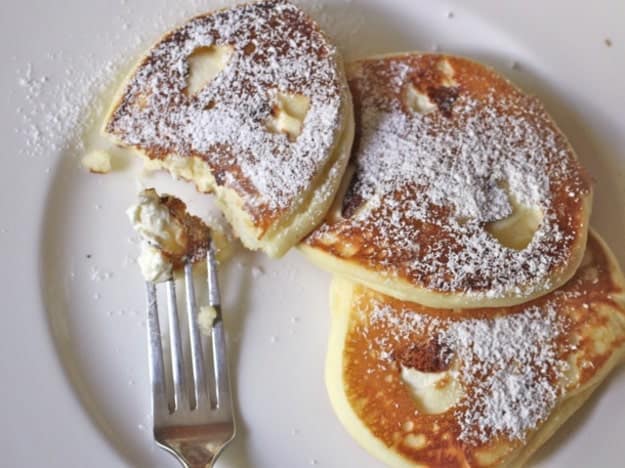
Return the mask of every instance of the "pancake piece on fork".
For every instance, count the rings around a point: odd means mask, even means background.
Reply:
[[[175,270],[182,268],[186,262],[196,263],[205,259],[212,244],[218,262],[225,261],[232,252],[232,240],[227,232],[217,223],[207,224],[200,218],[189,213],[186,204],[175,196],[166,194],[160,195],[152,187],[139,192],[137,203],[128,208],[127,213],[134,230],[140,235],[141,253],[137,259],[137,263],[146,281],[159,282],[170,280]]]
[[[471,308],[517,305],[550,292],[565,283],[575,272],[583,255],[592,200],[591,178],[578,161],[570,145],[537,98],[525,94],[493,70],[467,59],[437,54],[413,53],[360,60],[348,66],[348,78],[354,100],[357,131],[350,166],[351,180],[347,181],[324,223],[303,241],[302,250],[320,267],[394,297],[434,307]]]
[[[282,0],[264,0],[195,17],[167,34],[149,50],[132,72],[115,100],[105,125],[105,131],[121,145],[135,148],[157,168],[164,168],[175,176],[192,181],[200,192],[214,192],[225,215],[244,245],[252,249],[261,249],[274,258],[282,255],[321,222],[333,200],[348,161],[353,135],[352,103],[340,56],[314,21],[298,8]]]
[[[332,326],[326,366],[326,382],[334,410],[351,435],[366,449],[390,467],[520,467],[580,407],[614,367],[625,358],[625,280],[610,250],[596,234],[591,233],[583,263],[574,277],[559,289],[529,303],[512,307],[462,312],[430,308],[394,299],[345,279],[335,278],[331,290]]]

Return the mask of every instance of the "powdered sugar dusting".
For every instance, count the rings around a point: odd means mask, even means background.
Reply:
[[[140,8],[137,3],[120,0],[115,7],[116,14],[102,32],[92,31],[92,38],[95,42],[106,44],[105,51],[77,53],[78,47],[69,46],[64,48],[57,45],[23,61],[14,56],[9,58],[9,68],[15,69],[15,95],[21,104],[15,107],[15,133],[21,137],[23,144],[19,151],[23,155],[33,157],[52,157],[63,151],[71,150],[72,154],[81,155],[85,148],[81,138],[84,132],[90,130],[109,103],[107,99],[102,99],[119,74],[138,53],[169,28],[189,17],[241,2],[234,0],[183,0],[177,2],[175,8],[163,0],[152,2],[149,12]],[[312,9],[314,14],[329,17],[318,2],[304,2],[305,9]],[[77,41],[83,40],[70,28],[66,35]],[[63,63],[63,68],[58,69],[58,63]]]
[[[524,95],[492,72],[465,60],[437,55],[414,56],[366,61],[355,64],[350,80],[360,111],[360,135],[353,161],[356,170],[343,204],[344,218],[334,224],[323,226],[311,239],[322,244],[326,232],[377,247],[355,254],[377,271],[405,277],[421,286],[440,291],[458,291],[475,296],[498,297],[532,294],[536,289],[549,290],[549,276],[567,265],[571,257],[572,245],[584,236],[586,219],[579,215],[584,198],[590,193],[590,182],[564,138],[555,127],[537,99]],[[514,250],[503,245],[485,229],[486,224],[507,218],[512,212],[510,197],[522,205],[540,210],[542,221],[530,244],[524,250]],[[436,112],[422,113],[406,110],[402,96],[409,83],[440,100]],[[441,62],[455,70],[455,85],[443,84],[449,77],[440,75]]]
[[[28,57],[27,62],[12,56],[10,66],[15,69],[15,95],[20,104],[15,109],[15,133],[19,135],[23,143],[19,150],[20,154],[35,158],[56,157],[58,153],[67,151],[80,156],[84,149],[83,135],[95,125],[109,103],[104,96],[121,71],[138,51],[164,30],[185,18],[207,10],[206,2],[202,0],[184,0],[176,3],[176,8],[171,8],[162,1],[154,1],[149,12],[139,11],[136,3],[122,0],[114,7],[117,14],[102,32],[99,27],[90,32],[92,41],[105,45],[88,51],[76,52],[84,48],[71,43],[66,48],[57,44],[46,50],[46,43],[39,44],[38,53]],[[72,28],[67,28],[66,36],[77,42],[84,39]],[[218,7],[235,0],[210,0],[211,7]]]
[[[336,51],[303,12],[294,6],[281,1],[267,0],[195,18],[165,37],[149,54],[129,84],[121,104],[116,110],[106,128],[126,144],[138,147],[154,157],[169,154],[202,157],[218,174],[217,183],[235,189],[251,207],[275,211],[285,209],[308,188],[312,180],[327,162],[340,130],[345,93],[342,75],[338,69]],[[188,70],[187,58],[196,48],[210,46],[214,44],[227,44],[235,49],[225,68],[197,96],[187,97],[184,92]],[[310,97],[311,105],[304,122],[302,132],[293,143],[286,136],[269,132],[266,127],[278,92],[298,93]],[[142,99],[142,105],[135,105],[136,99]]]
[[[19,152],[27,156],[38,157],[56,153],[72,147],[82,151],[82,141],[78,138],[93,122],[93,118],[101,109],[102,103],[93,98],[103,92],[117,69],[116,61],[111,60],[97,61],[87,56],[80,60],[73,59],[61,51],[47,54],[44,62],[34,66],[30,61],[16,71],[18,88],[23,97],[25,104],[16,108],[18,126],[15,130],[23,139],[24,143]],[[62,75],[50,76],[44,71],[47,66],[61,60],[65,61],[66,67]],[[98,69],[98,73],[87,74],[78,71],[85,66],[85,62]]]
[[[561,331],[553,306],[540,307],[530,307],[520,314],[486,321],[482,320],[464,321],[450,327],[443,337],[452,347],[459,350],[462,362],[461,381],[473,388],[470,410],[459,411],[461,428],[460,439],[465,441],[478,440],[483,442],[500,435],[505,435],[512,439],[524,439],[525,434],[546,418],[557,401],[559,391],[552,381],[554,375],[562,372],[568,364],[558,360],[555,343]]]
[[[416,337],[437,337],[438,341],[449,347],[457,363],[451,373],[464,386],[465,392],[455,411],[455,418],[459,426],[459,440],[471,444],[486,443],[500,436],[513,440],[524,440],[527,434],[545,420],[557,403],[560,392],[557,379],[567,367],[556,342],[564,329],[564,319],[558,316],[554,305],[549,303],[538,306],[530,306],[518,313],[490,319],[467,319],[451,320],[432,317],[409,310],[398,309],[376,300],[369,316],[369,326],[382,326],[390,331],[383,336],[374,338],[374,344],[381,360],[391,362],[394,354],[394,343]]]

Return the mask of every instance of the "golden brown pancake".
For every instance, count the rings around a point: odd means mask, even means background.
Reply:
[[[582,257],[587,234],[592,195],[592,182],[565,138],[537,98],[525,94],[492,69],[463,58],[435,54],[417,53],[360,60],[348,66],[348,77],[354,100],[357,129],[351,162],[353,176],[324,223],[303,241],[302,249],[318,266],[394,297],[436,307],[461,308],[512,306],[540,296],[564,284],[574,273]]]
[[[333,200],[346,166],[353,137],[353,121],[351,100],[340,57],[315,22],[295,6],[280,0],[264,0],[195,17],[167,34],[151,48],[132,73],[115,102],[105,125],[105,131],[122,145],[135,148],[155,166],[167,169],[175,176],[191,180],[201,192],[214,192],[226,216],[245,245],[253,249],[262,249],[272,256],[279,256],[313,229],[323,218]]]
[[[331,294],[333,321],[327,360],[326,380],[332,403],[339,418],[358,442],[389,466],[465,467],[521,466],[587,398],[625,354],[625,280],[611,252],[596,234],[591,234],[582,266],[572,279],[559,289],[527,304],[506,308],[459,311],[431,308],[397,300],[343,279],[334,279]]]

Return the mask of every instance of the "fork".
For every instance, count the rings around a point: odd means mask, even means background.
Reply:
[[[226,348],[220,301],[215,254],[212,244],[207,254],[208,288],[209,305],[215,309],[216,315],[211,331],[212,355],[212,379],[206,377],[200,330],[197,322],[198,312],[192,274],[192,262],[186,261],[184,267],[184,273],[192,378],[189,382],[185,375],[183,348],[176,296],[175,281],[173,277],[166,282],[168,313],[171,372],[169,379],[165,374],[155,283],[147,282],[148,342],[150,377],[152,392],[153,431],[156,444],[175,456],[184,468],[211,467],[224,448],[234,437],[236,432],[226,355]]]

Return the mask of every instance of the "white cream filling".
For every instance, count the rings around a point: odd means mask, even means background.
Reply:
[[[461,385],[454,376],[455,372],[451,370],[439,372],[424,372],[408,367],[402,366],[401,375],[402,379],[408,386],[414,398],[417,400],[420,410],[427,414],[439,414],[444,412],[458,403],[463,393]]]
[[[169,280],[172,276],[173,272],[173,265],[165,257],[160,250],[152,246],[145,242],[141,242],[141,252],[137,260],[139,266],[142,274],[146,280],[157,283]]]
[[[165,281],[171,278],[173,267],[162,252],[181,253],[184,249],[183,237],[184,233],[183,227],[171,216],[168,209],[162,204],[156,191],[149,189],[141,192],[138,196],[139,200],[137,204],[132,206],[127,210],[127,214],[135,231],[142,237],[141,252],[137,262],[146,281],[159,282]]]
[[[202,334],[206,335],[210,335],[212,330],[213,324],[217,317],[217,312],[215,308],[211,306],[201,306],[200,311],[197,318],[199,327]]]
[[[148,189],[143,191],[139,194],[139,202],[128,209],[127,214],[135,231],[140,234],[143,240],[153,246],[162,250],[175,254],[182,253],[185,247],[183,240],[184,234],[184,228],[170,214],[168,209],[162,204],[156,191]]]

